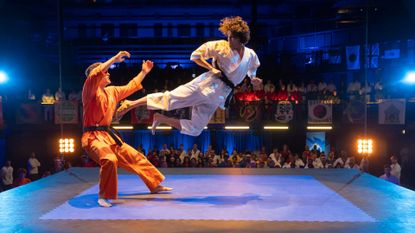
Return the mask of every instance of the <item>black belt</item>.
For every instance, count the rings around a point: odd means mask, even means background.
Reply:
[[[90,127],[85,127],[83,128],[83,132],[100,131],[104,131],[108,133],[114,140],[117,144],[118,146],[122,146],[123,142],[119,139],[122,138],[122,137],[117,130],[116,131],[113,127],[107,126],[88,126]]]
[[[228,77],[225,74],[219,67],[219,66],[216,59],[214,66],[214,67],[219,70],[221,71],[221,76],[220,74],[219,79],[223,82],[229,87],[231,88],[231,92],[229,94],[226,98],[225,103],[225,105],[226,109],[229,105],[231,98],[232,98],[235,87],[235,86],[232,81],[230,81]]]

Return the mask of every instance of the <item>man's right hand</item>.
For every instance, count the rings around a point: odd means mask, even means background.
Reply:
[[[117,63],[122,62],[124,61],[126,57],[129,58],[130,58],[130,53],[126,51],[121,51],[116,55],[114,57],[114,62]]]
[[[211,72],[216,76],[221,76],[222,75],[220,70],[217,69],[213,67],[212,68],[210,71]]]

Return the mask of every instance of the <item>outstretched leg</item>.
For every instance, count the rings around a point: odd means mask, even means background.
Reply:
[[[151,129],[153,136],[155,133],[156,127],[160,124],[164,123],[165,124],[169,125],[181,131],[181,127],[180,120],[175,118],[171,118],[158,113],[155,113],[153,119],[153,123]]]
[[[134,108],[141,106],[143,106],[147,104],[147,96],[146,96],[139,99],[131,101],[132,100],[125,100],[117,110],[115,116],[115,120],[118,121],[129,111]]]

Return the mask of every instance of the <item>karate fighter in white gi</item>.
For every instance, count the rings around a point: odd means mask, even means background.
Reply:
[[[192,106],[191,120],[171,118],[158,113],[154,114],[152,129],[153,135],[157,126],[163,123],[171,126],[179,130],[183,134],[194,136],[198,136],[203,130],[218,107],[225,108],[225,101],[232,90],[231,86],[235,86],[242,82],[246,75],[250,77],[252,85],[256,86],[261,84],[263,80],[256,77],[256,72],[260,64],[259,60],[255,52],[251,49],[245,46],[248,42],[250,38],[250,31],[246,22],[240,17],[227,17],[221,20],[219,30],[227,37],[227,41],[225,40],[210,41],[202,45],[192,53],[190,59],[200,66],[209,70],[191,81],[172,90],[161,93],[154,93],[133,101],[125,100],[118,109],[115,118],[119,120],[128,111],[136,107],[146,105],[149,110],[161,110],[168,111]],[[212,58],[212,65],[205,60]]]

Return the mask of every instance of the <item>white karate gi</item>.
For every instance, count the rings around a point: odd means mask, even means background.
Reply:
[[[181,128],[181,133],[198,137],[218,107],[224,108],[225,101],[232,89],[228,86],[211,72],[207,71],[188,83],[182,85],[171,91],[167,91],[163,93],[156,93],[147,95],[147,108],[151,110],[161,110],[168,111],[180,108],[188,107],[192,106],[191,120],[183,119],[180,120]],[[240,57],[238,52],[231,49],[228,42],[224,40],[206,42],[202,45],[191,54],[191,60],[202,58],[206,60],[212,58],[213,62],[217,61],[220,69],[233,84],[237,85],[242,82],[247,74],[252,80],[256,76],[256,71],[260,64],[259,60],[255,52],[251,49],[245,47],[242,59]]]

